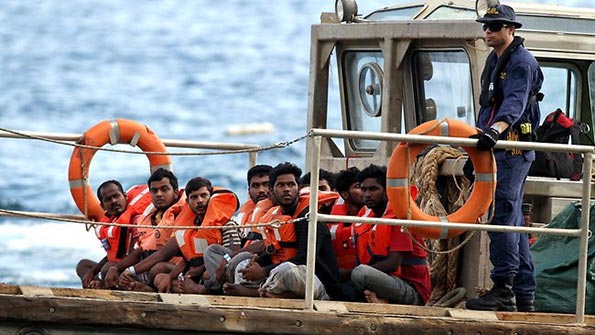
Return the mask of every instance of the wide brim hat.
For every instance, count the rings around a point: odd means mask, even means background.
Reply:
[[[493,7],[489,7],[483,17],[476,19],[476,21],[481,23],[500,22],[505,24],[509,24],[517,28],[522,27],[522,23],[516,21],[516,15],[514,10],[512,7],[505,5],[498,5]]]

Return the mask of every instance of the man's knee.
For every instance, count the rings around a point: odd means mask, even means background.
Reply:
[[[375,270],[372,267],[364,264],[361,264],[356,267],[352,270],[351,277],[351,281],[358,286],[364,286],[372,270]]]

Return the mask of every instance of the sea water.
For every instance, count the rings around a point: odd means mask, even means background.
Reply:
[[[128,118],[146,124],[162,138],[268,145],[297,138],[306,133],[307,98],[309,67],[310,25],[319,22],[320,13],[334,11],[334,1],[309,0],[143,1],[94,0],[38,1],[4,0],[0,7],[0,127],[6,129],[80,134],[98,122],[119,118]],[[81,285],[75,273],[76,263],[83,258],[100,260],[105,254],[93,231],[87,232],[83,225],[54,221],[0,217],[0,283],[77,287]],[[79,213],[70,195],[67,173],[72,147],[36,140],[0,139],[0,208],[57,213]],[[248,154],[217,156],[172,156],[174,171],[182,185],[195,176],[207,177],[216,185],[233,189],[243,201],[247,198],[245,175],[249,165]],[[148,163],[144,155],[98,152],[92,161],[90,182],[94,190],[105,179],[119,179],[125,187],[145,183],[149,175]],[[258,154],[258,162],[273,165],[283,161],[292,161],[304,168],[305,140],[285,148]],[[232,137],[225,136],[228,125],[273,123],[275,132]],[[388,2],[365,0],[359,12],[367,12]],[[117,145],[116,149],[131,149],[131,146]],[[191,151],[173,148],[172,152]]]

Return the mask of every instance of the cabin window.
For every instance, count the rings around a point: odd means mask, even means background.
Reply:
[[[409,20],[414,18],[423,8],[423,6],[414,6],[410,7],[391,9],[384,9],[375,11],[364,18],[369,20],[380,21],[388,21]]]
[[[590,65],[588,72],[588,79],[590,104],[591,108],[592,124],[595,125],[595,62]]]
[[[412,58],[412,73],[415,86],[416,120],[417,124],[436,119],[450,118],[470,124],[475,125],[473,97],[470,62],[467,53],[462,50],[450,50],[446,51],[417,51]]]
[[[344,94],[347,114],[348,130],[362,131],[377,132],[381,131],[381,121],[382,89],[384,62],[382,53],[379,49],[378,51],[349,51],[344,53],[343,58],[343,70]],[[353,139],[348,142],[356,150],[374,150],[378,147],[379,141]]]
[[[540,124],[544,121],[547,115],[559,108],[568,116],[574,118],[576,117],[578,87],[578,72],[572,64],[566,63],[558,63],[542,62],[540,65],[544,76],[544,80],[541,91],[544,95],[544,99],[540,104],[541,117]]]

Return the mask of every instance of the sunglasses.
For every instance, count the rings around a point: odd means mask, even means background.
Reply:
[[[482,27],[483,31],[487,31],[488,29],[492,32],[499,32],[502,28],[506,28],[512,26],[510,25],[509,25],[497,22],[493,22],[495,23],[483,24]]]

